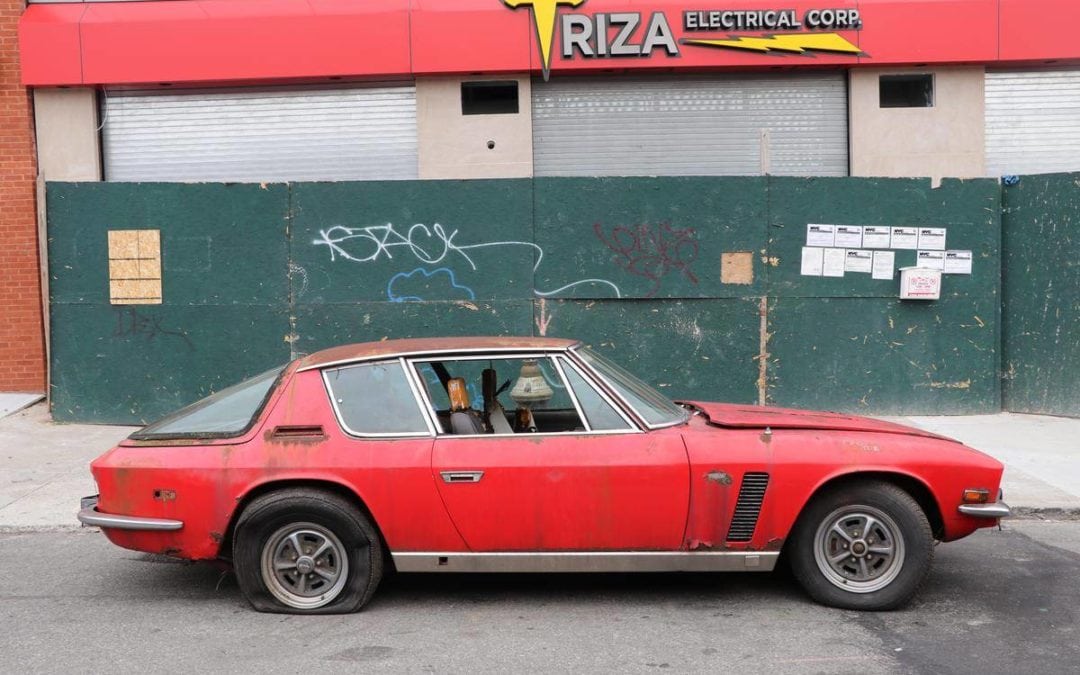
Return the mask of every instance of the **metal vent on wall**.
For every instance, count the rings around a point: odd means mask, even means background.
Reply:
[[[741,484],[734,513],[726,541],[737,542],[746,542],[752,540],[769,480],[769,473],[753,472],[744,474]]]
[[[105,179],[111,181],[265,182],[417,179],[418,162],[415,85],[411,84],[397,86],[239,89],[137,92],[109,92],[103,97],[102,136]]]
[[[615,77],[564,77],[532,82],[534,170],[536,176],[753,175],[847,176],[848,167],[847,75],[837,72],[754,75],[742,74]]]

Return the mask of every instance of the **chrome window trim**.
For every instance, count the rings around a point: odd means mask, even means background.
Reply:
[[[346,370],[353,367],[358,367],[387,364],[397,364],[403,368],[403,373],[414,397],[414,403],[419,404],[416,391],[405,368],[403,359],[397,358],[371,361],[344,366],[323,368],[320,374],[322,378],[326,392],[340,428],[349,436],[362,439],[433,438],[435,434],[428,419],[421,411],[427,430],[422,432],[380,432],[366,433],[357,431],[351,428],[344,419],[339,407],[328,377],[330,371]]]
[[[408,365],[409,369],[418,382],[422,385],[419,390],[419,395],[422,402],[423,412],[430,428],[434,429],[434,438],[441,438],[449,433],[444,429],[435,411],[433,403],[428,395],[426,382],[421,380],[420,374],[416,365],[417,359],[407,359],[402,356],[402,361]]]
[[[633,414],[640,424],[649,430],[655,430],[683,425],[689,421],[690,416],[682,420],[657,424],[649,423],[643,415],[620,394],[617,389],[604,375],[594,368],[576,352],[582,344],[578,343],[570,347],[565,351],[571,356],[575,362],[594,375],[597,381],[602,382],[612,396],[622,402],[623,406]],[[679,405],[673,401],[673,405]]]
[[[428,430],[428,434],[432,437],[437,435],[436,427],[432,423],[430,417],[423,412],[423,404],[424,398],[421,394],[420,384],[417,379],[418,375],[408,364],[404,357],[399,357],[398,361],[405,376],[416,402],[420,403],[421,407],[421,414],[424,420]]]
[[[564,353],[556,356],[556,361],[566,360],[568,366],[572,368],[584,380],[587,385],[592,387],[608,405],[610,405],[629,427],[627,430],[617,430],[626,432],[635,431],[641,431],[637,423],[625,411],[618,401],[612,400],[602,386],[598,386],[592,379],[587,372],[583,371],[574,361],[568,358]],[[567,381],[568,388],[570,388],[569,383],[563,372],[564,381]]]
[[[437,356],[463,354],[476,354],[481,355],[497,353],[507,354],[520,353],[531,353],[539,350],[545,353],[557,352],[562,353],[581,346],[580,341],[565,347],[536,348],[514,347],[467,348],[406,351],[369,356],[354,357],[330,362],[314,364],[298,368],[296,372],[342,367],[346,365],[391,360],[399,358],[413,359],[426,356]]]
[[[558,358],[549,355],[549,359],[562,381],[564,388],[569,396],[582,424],[584,425],[586,433],[592,431],[592,427],[585,414],[562,368]]]
[[[432,404],[425,391],[421,388],[420,395],[424,404],[424,412],[435,424],[434,428],[438,430],[435,434],[436,439],[477,439],[524,438],[540,436],[548,437],[565,436],[586,436],[619,435],[643,433],[630,419],[630,428],[622,430],[599,430],[552,432],[497,434],[454,434],[443,429]],[[565,353],[563,349],[555,349],[550,352],[524,352],[512,356],[516,358],[550,359],[558,369],[555,357]],[[429,360],[427,356],[431,352],[425,352],[420,356],[403,359],[410,365],[415,377],[420,378],[417,363]],[[440,360],[446,361],[457,360],[485,360],[489,357],[483,354],[458,358],[449,357]],[[573,399],[573,394],[561,370],[559,374]],[[576,407],[579,416],[588,428],[588,423],[580,409]],[[616,410],[625,417],[625,413],[617,405],[613,404]]]

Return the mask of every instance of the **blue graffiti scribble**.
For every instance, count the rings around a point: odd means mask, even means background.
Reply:
[[[454,272],[448,268],[439,268],[429,271],[423,268],[417,268],[411,271],[398,273],[389,279],[386,290],[389,301],[398,303],[403,302],[416,302],[425,300],[416,294],[404,295],[398,295],[395,291],[395,283],[414,278],[418,275],[422,285],[434,286],[444,281],[448,283],[448,288],[437,293],[439,299],[459,299],[455,296],[462,294],[453,291],[462,291],[471,301],[476,299],[474,291],[470,288],[457,282]],[[445,275],[446,279],[435,279]],[[434,283],[427,282],[434,279]]]

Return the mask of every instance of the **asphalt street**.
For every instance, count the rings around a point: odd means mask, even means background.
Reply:
[[[0,671],[9,672],[522,672],[526,671],[643,672],[727,671],[745,673],[1080,673],[1080,522],[1011,521],[1004,531],[983,531],[963,541],[938,547],[933,573],[914,604],[901,612],[865,614],[819,607],[809,602],[786,575],[398,575],[387,580],[365,612],[349,616],[301,617],[254,613],[244,602],[231,575],[211,565],[190,564],[118,549],[94,531],[0,533]]]

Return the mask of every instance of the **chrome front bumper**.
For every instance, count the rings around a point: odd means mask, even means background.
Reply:
[[[176,520],[105,514],[97,510],[98,495],[81,499],[81,509],[78,515],[78,520],[85,526],[94,526],[104,528],[147,531],[173,531],[180,530],[183,526],[183,522]]]
[[[1002,501],[993,503],[981,504],[963,504],[958,507],[959,512],[966,515],[978,518],[988,518],[995,519],[1008,517],[1012,514],[1010,507]]]

